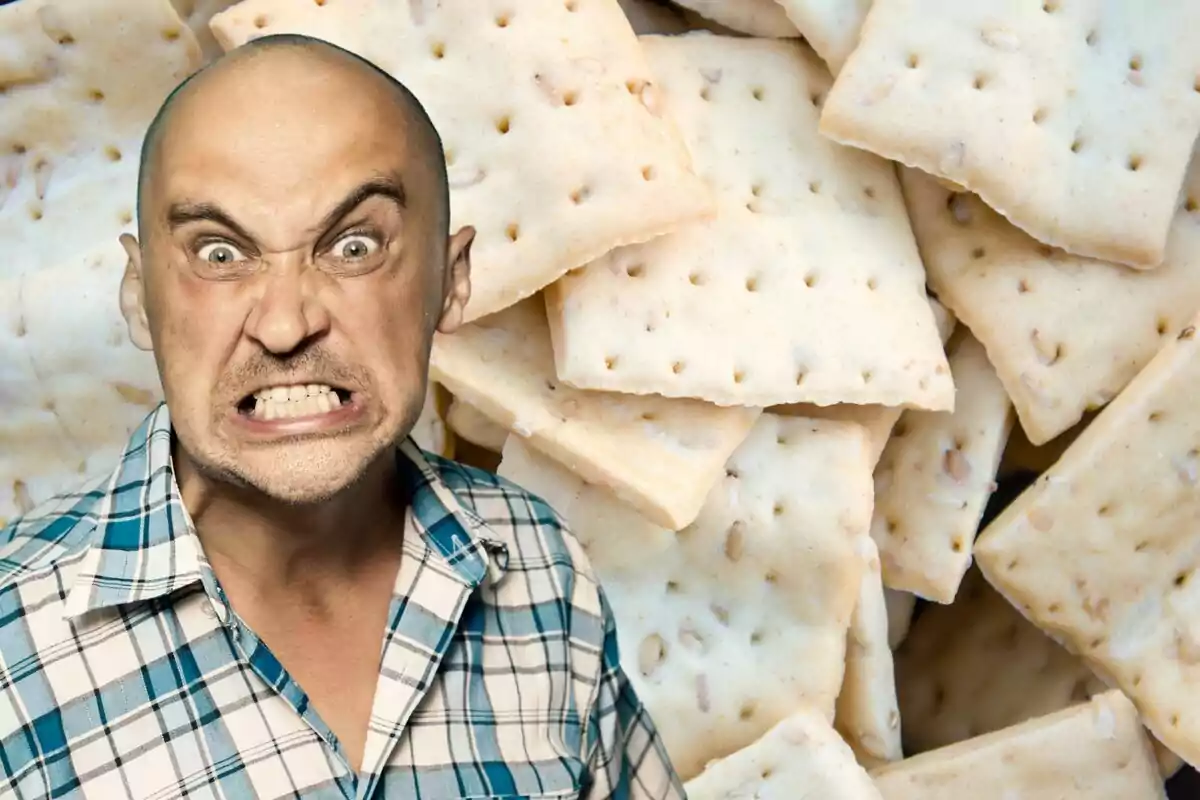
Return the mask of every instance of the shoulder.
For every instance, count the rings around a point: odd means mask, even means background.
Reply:
[[[89,480],[76,489],[51,497],[0,530],[0,591],[13,584],[46,576],[66,568],[87,550],[98,525],[98,510],[106,494],[111,475],[104,475]]]
[[[558,600],[569,602],[576,611],[584,611],[598,619],[602,616],[600,589],[584,549],[561,514],[540,496],[498,475],[440,457],[430,457],[430,463],[464,508],[476,517],[507,550],[506,572],[520,571],[526,574],[528,583],[538,571],[548,572],[559,594]]]

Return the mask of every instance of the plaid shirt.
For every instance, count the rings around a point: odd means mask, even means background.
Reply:
[[[336,737],[308,702],[303,690],[227,603],[184,507],[171,467],[171,421],[162,405],[135,432],[115,472],[73,494],[58,497],[0,532],[0,798],[230,798],[589,798],[684,798],[652,723],[620,670],[613,617],[578,544],[546,503],[497,477],[423,453],[409,440],[398,448],[397,464],[412,496],[361,771],[353,772]]]

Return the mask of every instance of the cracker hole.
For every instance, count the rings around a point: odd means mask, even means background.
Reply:
[[[1022,278],[1018,282],[1018,294],[1026,294],[1031,291],[1031,287],[1027,279]]]
[[[764,767],[761,771],[760,775],[762,780],[768,780],[773,774],[773,769],[769,767]]]
[[[253,23],[255,28],[262,29],[268,26],[269,21],[266,15],[259,15],[254,18]]]
[[[1157,320],[1156,329],[1159,336],[1165,335],[1169,329],[1169,321],[1164,318],[1160,318]]]
[[[764,99],[764,89],[761,87],[754,87],[751,92],[752,96],[755,100],[760,101]]]
[[[864,370],[861,374],[862,379],[865,384],[871,382],[873,377],[873,373],[868,370]]]
[[[802,368],[797,371],[795,379],[795,384],[798,386],[802,384],[806,378],[807,372],[805,369]]]
[[[962,540],[958,538],[956,538],[952,541],[951,548],[954,553],[959,553],[963,552],[964,544]]]
[[[573,91],[566,91],[563,96],[563,104],[568,107],[574,106],[578,101],[578,94]]]
[[[503,116],[497,120],[495,126],[497,131],[503,135],[508,133],[511,128],[511,119],[507,116]]]
[[[445,57],[445,44],[442,42],[434,42],[431,47],[431,52],[434,58],[440,60]]]
[[[1048,612],[1052,614],[1057,614],[1061,609],[1061,604],[1057,602],[1052,602],[1048,607]]]
[[[751,632],[749,639],[750,643],[753,645],[760,644],[763,638],[763,633],[759,630],[756,629]]]
[[[1149,541],[1143,540],[1138,542],[1135,546],[1135,552],[1142,552],[1146,550],[1149,546]]]
[[[1098,637],[1089,642],[1089,650],[1096,650],[1102,647],[1106,644],[1106,637]]]
[[[986,249],[982,247],[977,247],[972,250],[971,255],[972,259],[977,260],[983,259],[986,255]]]
[[[617,365],[619,359],[615,356],[609,356],[604,359],[605,365],[606,370],[612,371]]]
[[[1046,0],[1042,7],[1044,12],[1049,14],[1057,12],[1059,9],[1059,3],[1055,0]]]
[[[57,44],[64,46],[67,46],[75,44],[76,40],[70,33],[61,33],[56,39]]]
[[[914,69],[918,68],[920,61],[919,56],[915,53],[910,53],[906,60],[906,64],[909,69]]]
[[[1111,504],[1103,504],[1098,508],[1097,513],[1099,516],[1104,517],[1110,516],[1112,512],[1112,508]]]
[[[872,186],[868,186],[863,189],[864,195],[869,199],[876,199],[876,191]]]
[[[739,713],[739,719],[743,721],[748,721],[753,718],[756,712],[756,704],[752,701],[747,701],[740,706]]]
[[[502,13],[495,18],[495,23],[498,28],[506,28],[510,25],[511,17],[506,13]]]
[[[677,361],[672,364],[672,372],[677,375],[680,374],[684,371],[685,365],[683,361]]]
[[[874,291],[878,288],[878,280],[873,277],[867,279],[866,285],[869,290]]]
[[[104,148],[105,155],[111,162],[117,162],[121,160],[122,154],[120,150],[115,146],[109,145]]]
[[[1070,146],[1071,152],[1076,154],[1080,153],[1083,148],[1084,143],[1081,137],[1077,136],[1073,140]]]
[[[1098,32],[1095,30],[1090,30],[1086,37],[1085,41],[1088,46],[1095,46],[1098,41]]]
[[[772,510],[774,516],[778,517],[783,515],[785,510],[785,505],[781,502],[776,502],[773,506]]]
[[[773,570],[769,570],[764,576],[764,580],[767,584],[771,585],[775,585],[779,582],[779,577],[778,573]]]
[[[520,234],[520,228],[515,222],[506,226],[506,234],[508,239],[512,242],[518,241]]]
[[[975,76],[972,86],[976,90],[982,90],[987,86],[990,80],[988,76],[981,74]]]
[[[655,179],[656,175],[656,169],[651,165],[647,165],[642,168],[641,171],[642,176],[645,181],[650,181]]]
[[[88,91],[88,98],[94,102],[103,102],[105,98],[105,94],[99,89],[94,88]]]
[[[781,446],[785,446],[788,444],[788,440],[786,436],[782,434],[778,434],[776,438],[777,438],[777,444]]]
[[[161,34],[163,39],[166,41],[171,42],[177,41],[181,35],[181,31],[177,28],[172,27],[163,30]]]
[[[1152,423],[1156,423],[1162,420],[1162,416],[1163,416],[1161,412],[1156,411],[1152,412],[1148,416],[1148,421]]]
[[[702,100],[709,101],[711,96],[710,89],[708,85],[706,85],[701,88],[699,94]]]
[[[898,528],[898,522],[893,518],[889,517],[885,519],[885,527],[888,534],[894,534]]]
[[[733,373],[733,382],[740,385],[744,382],[745,378],[745,372],[741,370],[735,370]]]
[[[730,468],[726,467],[726,477],[733,479],[738,479],[740,476],[740,474],[736,468]]]
[[[445,149],[445,159],[447,167],[455,165],[456,160],[456,152],[452,149]]]
[[[21,155],[27,153],[27,148],[24,144],[18,143],[14,143],[12,146],[12,152],[17,155]]]
[[[634,95],[639,95],[645,85],[643,81],[632,79],[626,81],[625,85],[629,94]]]
[[[573,13],[577,11],[578,7],[578,3],[577,0],[566,0],[564,5],[566,10]]]
[[[34,221],[40,221],[44,215],[43,211],[41,207],[35,205],[30,208],[30,218]]]
[[[656,327],[655,323],[651,321],[646,323],[644,327],[645,332],[649,333],[655,331]]]
[[[1136,72],[1141,70],[1143,66],[1143,61],[1140,55],[1134,54],[1129,61],[1129,69]]]
[[[1038,108],[1033,112],[1032,120],[1034,123],[1039,125],[1043,123],[1047,114],[1047,110],[1043,108]]]
[[[746,279],[745,283],[745,287],[746,291],[751,292],[756,292],[758,288],[758,281],[757,277],[751,276]]]
[[[590,190],[587,186],[578,188],[571,192],[570,197],[573,204],[580,205],[590,194]]]
[[[680,588],[679,582],[672,580],[667,580],[665,588],[668,593],[677,593]]]
[[[1130,156],[1127,162],[1127,170],[1136,172],[1143,166],[1143,159],[1141,155],[1134,154]]]
[[[703,286],[706,282],[706,278],[703,274],[694,272],[689,274],[688,280],[691,285],[696,286]]]
[[[1193,213],[1200,209],[1200,205],[1195,197],[1190,196],[1186,198],[1183,208],[1185,211]]]
[[[809,182],[809,186],[808,186],[810,193],[815,194],[819,194],[821,189],[821,183],[818,181]]]
[[[813,107],[819,109],[823,102],[824,98],[821,93],[815,93],[810,96],[810,102]]]
[[[1200,76],[1198,76],[1194,82],[1193,87],[1194,92],[1200,93]]]
[[[645,269],[643,264],[638,263],[627,266],[625,270],[627,276],[635,278],[642,277],[644,274]]]
[[[753,184],[751,187],[751,192],[752,196],[756,197],[760,197],[762,192],[762,188],[761,184]]]
[[[1171,727],[1176,728],[1179,726],[1180,718],[1178,714],[1171,714],[1169,722]]]
[[[120,213],[118,218],[122,225],[127,225],[131,224],[133,220],[133,216],[132,212],[128,210],[125,210]]]
[[[1173,582],[1176,588],[1183,588],[1187,584],[1189,577],[1189,573],[1185,572],[1180,572],[1175,578]]]
[[[810,288],[815,287],[818,282],[818,276],[813,273],[809,273],[805,275],[804,280],[805,285]]]
[[[1015,558],[1010,560],[1006,566],[1006,570],[1011,572],[1015,570],[1020,564],[1020,559]]]
[[[1132,686],[1135,688],[1139,687],[1142,683],[1143,677],[1141,674],[1136,674],[1132,680]]]

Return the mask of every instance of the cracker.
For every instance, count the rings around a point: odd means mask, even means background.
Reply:
[[[1086,798],[1090,800],[1165,800],[1164,790],[1148,740],[1138,722],[1136,709],[1120,692],[1112,691],[1095,697],[1087,703],[880,768],[871,774],[884,800],[1012,800],[1060,800],[1064,798]]]
[[[547,293],[558,375],[581,388],[695,397],[721,404],[763,406],[797,402],[902,405],[938,410],[953,407],[953,387],[925,290],[924,274],[891,165],[869,154],[835,145],[816,134],[817,109],[803,98],[819,99],[831,80],[814,54],[802,43],[690,34],[676,37],[644,37],[645,48],[663,90],[665,107],[679,122],[700,171],[717,190],[719,210],[715,220],[690,224],[644,245],[618,249],[555,284]]]
[[[885,603],[888,620],[888,639],[889,645],[894,651],[907,638],[914,615],[916,603],[916,597],[912,593],[895,590],[885,587],[884,592]]]
[[[927,608],[913,627],[912,636],[896,656],[896,683],[904,727],[904,747],[915,753],[942,747],[1064,709],[1108,690],[1107,686],[1076,658],[1034,626],[988,585],[977,571],[971,571],[953,605]],[[1179,769],[1180,759],[1156,741],[1152,740],[1162,775],[1169,776]]]
[[[451,401],[446,419],[448,425],[456,435],[481,447],[498,453],[502,452],[505,441],[509,434],[508,429],[495,422],[470,404],[455,398]]]
[[[752,36],[770,38],[794,38],[800,34],[775,0],[673,0],[676,4],[720,25],[732,31],[748,34]]]
[[[1170,233],[1165,260],[1156,270],[1139,272],[1116,265],[1076,257],[1037,243],[970,195],[954,195],[915,170],[901,170],[914,228],[931,284],[939,297],[984,345],[1014,404],[1023,429],[1033,444],[1043,444],[1076,424],[1088,409],[1101,407],[1119,392],[1149,360],[1166,339],[1180,331],[1200,303],[1200,165],[1198,158],[1191,166]]]
[[[857,44],[860,30],[873,0],[779,0],[787,16],[825,62],[833,74],[837,75],[846,60]]]
[[[884,595],[879,556],[873,541],[868,538],[862,541],[862,554],[865,566],[857,603],[848,632],[845,673],[841,690],[836,703],[835,726],[852,749],[859,763],[870,768],[901,759],[901,721],[894,674],[892,650],[889,644],[889,615]]]
[[[803,707],[781,722],[756,742],[728,757],[709,765],[701,775],[686,784],[685,791],[689,800],[731,800],[735,798],[755,798],[759,800],[880,800],[880,795],[866,772],[854,762],[853,754],[820,713]]]
[[[687,22],[675,7],[652,0],[617,0],[635,33],[639,34],[673,34],[686,32],[689,28]]]
[[[951,602],[971,561],[973,540],[994,487],[996,474],[1011,425],[1011,404],[981,345],[965,331],[952,344],[950,366],[956,388],[956,409],[952,412],[905,412],[875,471],[875,507],[871,533],[880,549],[885,584],[943,604]]]
[[[119,234],[132,229],[140,137],[169,91],[200,64],[200,50],[194,37],[167,0],[79,0],[68,3],[49,0],[24,0],[0,7],[0,86],[6,87],[0,107],[0,238],[11,253],[0,268],[0,276],[14,276],[65,263],[83,251],[102,244],[120,258]]]
[[[750,744],[803,703],[831,722],[843,674],[847,631],[857,598],[864,563],[858,547],[869,525],[871,490],[865,433],[853,424],[762,415],[748,438],[729,459],[723,478],[713,489],[695,522],[677,535],[644,519],[612,497],[531,450],[519,437],[509,436],[500,473],[543,497],[567,519],[584,546],[612,602],[625,669],[657,725],[676,768],[685,780],[697,775],[708,761],[728,755]]]
[[[862,29],[859,44],[842,69],[823,109],[821,131],[836,141],[857,146],[965,186],[1037,240],[1082,255],[1148,269],[1161,263],[1178,193],[1200,124],[1200,95],[1196,92],[1200,61],[1190,33],[1200,28],[1200,6],[1188,0],[1165,0],[1147,14],[1142,0],[1111,0],[1105,3],[1037,2],[1014,6],[1010,0],[876,0]]]
[[[1148,728],[1167,746],[1191,764],[1200,763],[1200,711],[1193,699],[1200,688],[1200,581],[1194,573],[1200,565],[1200,545],[1194,533],[1200,521],[1200,417],[1195,414],[1195,399],[1200,391],[1200,343],[1193,323],[1166,345],[1152,361],[1080,435],[1056,464],[1007,508],[983,531],[976,545],[976,558],[987,579],[1031,620],[1082,657],[1092,670],[1123,690],[1136,703]]]
[[[872,452],[872,464],[877,463],[892,434],[893,429],[903,413],[903,408],[894,406],[843,404],[820,406],[808,403],[797,403],[771,407],[770,413],[813,418],[842,420],[860,424],[867,430]],[[949,311],[935,299],[929,299],[943,344],[947,341],[955,328],[956,321]]]
[[[238,2],[238,0],[171,0],[172,4],[196,37],[206,60],[211,61],[220,55],[223,51],[209,28],[209,23],[212,17]]]
[[[662,103],[635,35],[616,0],[526,0],[517,6],[466,0],[390,2],[383,0],[340,0],[321,4],[288,0],[246,0],[213,18],[211,29],[226,49],[266,34],[290,32],[317,36],[365,57],[400,79],[421,101],[441,134],[449,166],[453,228],[474,225],[472,292],[465,314],[471,321],[526,299],[565,273],[620,245],[643,242],[712,211],[711,192],[692,171],[689,154],[673,124],[662,116]],[[469,87],[473,102],[463,103],[462,87]]]
[[[609,487],[622,499],[659,524],[678,530],[693,521],[711,487],[718,481],[725,462],[749,432],[760,412],[756,409],[722,408],[698,401],[650,397],[627,397],[577,390],[556,379],[542,301],[538,296],[449,335],[436,336],[431,361],[431,377],[457,396],[592,483]]]

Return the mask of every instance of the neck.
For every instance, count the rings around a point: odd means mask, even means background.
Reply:
[[[406,501],[398,491],[393,454],[389,452],[354,485],[321,503],[298,505],[278,502],[253,489],[218,480],[200,472],[183,452],[175,452],[175,469],[180,491],[210,563],[219,575],[227,570],[254,584],[261,593],[336,590],[341,586],[353,585],[364,572],[378,568],[381,560],[398,564]]]

